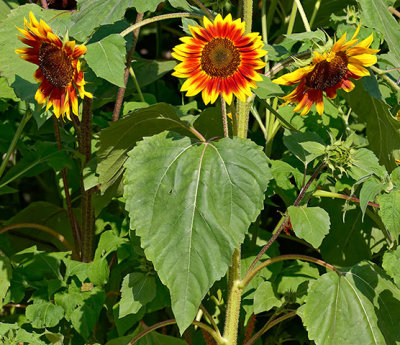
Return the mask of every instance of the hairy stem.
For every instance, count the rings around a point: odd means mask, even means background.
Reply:
[[[135,50],[139,35],[140,28],[138,26],[133,32],[132,47],[128,52],[126,58],[126,66],[124,72],[124,86],[119,88],[114,108],[112,117],[112,121],[116,121],[118,120],[124,97],[125,93],[132,61],[133,55]],[[142,22],[143,18],[143,13],[138,13],[137,15],[135,24]]]
[[[193,3],[197,4],[197,5],[205,14],[212,22],[214,20],[214,16],[211,12],[202,2],[203,1],[197,0],[192,0],[193,2]]]
[[[224,136],[225,138],[229,137],[229,133],[227,119],[226,104],[225,100],[221,97],[221,110],[222,116],[223,128]]]
[[[75,216],[73,212],[67,177],[67,173],[66,168],[61,170],[61,174],[62,178],[64,191],[69,219],[73,235],[74,241],[75,254],[73,251],[73,256],[81,257],[82,241],[82,237],[81,230]],[[59,128],[58,119],[53,114],[55,136],[56,138],[58,149],[61,150],[62,146]]]

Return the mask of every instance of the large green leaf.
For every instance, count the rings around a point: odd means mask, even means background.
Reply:
[[[358,0],[361,6],[363,18],[368,26],[374,28],[382,34],[386,41],[389,47],[390,52],[393,53],[396,58],[398,65],[400,62],[400,47],[398,43],[400,40],[400,25],[390,13],[388,10],[388,5],[381,0],[376,0],[372,1],[368,0]]]
[[[145,136],[149,136],[167,130],[174,129],[175,131],[180,127],[181,123],[172,106],[164,103],[160,103],[147,108],[138,110],[116,122],[112,122],[109,127],[100,132],[100,147],[98,153],[98,161],[97,172],[99,175],[99,182],[103,193],[111,186],[115,183],[120,183],[124,168],[123,166],[128,157],[127,153],[135,146],[137,141],[141,139]]]
[[[4,305],[3,304],[3,300],[6,295],[7,292],[10,285],[10,280],[12,271],[11,264],[9,258],[1,254],[0,255],[0,306]]]
[[[161,280],[170,290],[174,314],[181,332],[188,327],[196,315],[200,302],[213,283],[225,274],[230,264],[233,251],[243,240],[251,222],[255,220],[263,206],[264,192],[271,177],[266,157],[260,148],[249,140],[225,138],[217,142],[194,143],[187,137],[181,138],[167,131],[150,138],[146,138],[133,149],[126,164],[125,187],[126,209],[130,212],[131,226],[141,238],[141,244],[145,251],[146,257],[153,262]]]
[[[135,75],[140,86],[143,87],[152,83],[159,79],[164,75],[172,70],[177,65],[176,61],[172,60],[167,61],[147,60],[149,59],[138,58],[132,63],[132,67],[135,72]]]
[[[112,24],[123,18],[125,13],[126,9],[134,6],[137,0],[78,0],[78,9],[80,9],[71,16],[74,23],[70,30],[70,35],[80,41],[83,41],[92,34],[93,30],[101,26],[108,24]]]
[[[85,57],[89,66],[97,76],[102,78],[117,86],[124,87],[125,52],[125,44],[126,42],[124,38],[118,34],[112,34],[101,40],[87,46],[87,51]]]
[[[386,252],[383,257],[383,260],[382,265],[385,270],[393,279],[396,284],[400,287],[400,247],[397,247],[396,250]]]
[[[37,69],[37,65],[28,62],[19,58],[14,49],[28,47],[17,39],[17,34],[21,35],[15,27],[24,28],[24,17],[29,20],[29,12],[32,11],[38,20],[42,19],[51,25],[54,33],[64,35],[70,24],[70,14],[65,12],[50,10],[44,10],[39,6],[31,4],[27,4],[19,7],[11,11],[7,18],[2,21],[0,27],[0,57],[1,75],[7,78],[8,84],[13,87],[18,97],[25,100],[32,100],[37,89],[37,85],[33,77],[33,73]]]
[[[310,286],[305,306],[300,309],[299,313],[308,331],[309,338],[319,345],[352,345],[356,344],[371,345],[395,345],[400,343],[400,291],[377,266],[371,263],[363,262],[342,273],[330,272],[322,276]]]
[[[299,207],[290,206],[288,209],[289,214],[291,223],[294,231],[297,236],[305,240],[314,246],[314,248],[318,248],[321,244],[324,237],[328,234],[330,226],[330,221],[329,214],[323,209],[319,207],[307,207],[303,206]]]
[[[363,88],[363,83],[375,83],[377,86],[376,79],[364,77],[361,81],[355,81],[356,86],[354,90],[346,95],[349,101],[352,111],[358,115],[359,121],[366,123],[367,136],[370,149],[376,154],[379,159],[380,163],[384,165],[389,172],[396,167],[394,157],[400,156],[400,122],[395,120],[389,111],[389,106],[382,101],[372,96]]]

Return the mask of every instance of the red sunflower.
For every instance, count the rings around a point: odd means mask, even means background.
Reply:
[[[259,33],[244,34],[246,24],[239,19],[233,21],[230,13],[224,19],[218,14],[213,23],[204,16],[204,27],[196,26],[188,26],[193,37],[184,37],[180,39],[183,43],[175,47],[172,56],[181,62],[175,68],[174,76],[182,78],[188,78],[181,87],[181,91],[186,91],[186,96],[193,96],[201,92],[204,103],[214,103],[220,94],[227,103],[231,104],[233,94],[243,102],[251,93],[251,88],[257,88],[256,82],[263,80],[257,71],[266,65],[261,59],[267,52],[262,50],[263,44]]]
[[[307,114],[314,103],[319,114],[323,114],[323,91],[330,100],[336,97],[338,88],[348,92],[352,91],[355,86],[350,79],[351,78],[356,80],[370,75],[369,71],[363,67],[369,67],[377,62],[377,58],[375,55],[379,50],[369,48],[373,40],[372,34],[366,39],[359,43],[356,37],[361,26],[359,26],[350,41],[346,42],[346,33],[336,42],[330,51],[322,54],[315,52],[311,64],[275,79],[273,83],[284,85],[292,85],[299,84],[289,95],[282,97],[286,102],[283,104],[292,103],[298,103],[293,111],[298,112],[302,110],[301,115]]]
[[[52,106],[54,113],[57,118],[61,115],[67,117],[70,121],[70,109],[72,106],[72,112],[78,116],[78,108],[77,89],[81,98],[88,97],[92,98],[92,94],[84,90],[85,83],[80,61],[77,59],[87,51],[85,45],[75,46],[75,41],[70,41],[63,43],[59,37],[53,33],[52,29],[41,19],[39,23],[31,11],[29,14],[29,23],[24,17],[24,29],[17,28],[24,37],[17,36],[24,43],[31,46],[14,50],[23,59],[39,66],[34,75],[35,80],[40,83],[39,87],[35,95],[35,100],[40,104],[47,102],[46,111]]]

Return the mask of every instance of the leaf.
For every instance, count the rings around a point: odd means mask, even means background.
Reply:
[[[360,208],[362,211],[363,217],[364,219],[365,212],[368,205],[368,202],[373,202],[376,196],[384,189],[384,185],[376,178],[374,177],[370,177],[363,183],[360,192]]]
[[[121,298],[119,312],[119,318],[123,317],[130,314],[136,314],[141,307],[145,305],[156,297],[156,285],[154,276],[150,276],[143,273],[135,272],[129,274],[125,276],[122,283],[121,294]]]
[[[135,72],[136,79],[141,88],[152,83],[159,79],[167,73],[171,71],[177,64],[175,60],[165,61],[149,60],[141,58],[136,60],[132,63],[132,67]]]
[[[26,311],[26,315],[27,321],[35,328],[55,327],[64,316],[64,311],[62,307],[46,301],[40,300],[35,300],[33,304],[27,306]]]
[[[378,198],[378,202],[380,206],[378,213],[382,220],[385,226],[394,238],[397,239],[400,233],[400,189],[392,189],[389,193],[380,195]]]
[[[168,1],[172,7],[182,9],[189,12],[193,9],[191,7],[186,0],[168,0]]]
[[[388,10],[388,6],[381,0],[376,0],[372,1],[366,0],[359,0],[362,11],[363,18],[368,26],[374,28],[382,34],[389,47],[390,52],[395,55],[398,64],[400,64],[400,48],[398,43],[400,40],[400,26],[397,21],[393,17]]]
[[[321,244],[323,239],[329,233],[330,225],[330,221],[329,214],[323,209],[319,207],[309,207],[301,206],[299,207],[289,206],[288,211],[293,229],[297,236],[305,240],[314,246],[314,248],[318,248]]]
[[[223,129],[223,125],[221,111],[221,107],[208,107],[202,112],[201,112],[194,122],[194,127],[207,139],[218,137],[224,137]],[[233,133],[232,132],[231,120],[230,122],[228,118],[228,129],[229,133]]]
[[[249,140],[225,138],[217,142],[193,143],[188,137],[180,138],[172,133],[165,132],[146,139],[133,149],[126,164],[125,185],[124,194],[131,221],[131,226],[141,238],[141,244],[145,251],[146,256],[153,264],[161,280],[170,290],[173,310],[181,334],[190,324],[196,315],[200,302],[213,283],[224,275],[230,265],[233,251],[243,239],[251,222],[255,220],[263,206],[264,192],[271,177],[266,157],[260,148]]]
[[[134,6],[136,9],[138,13],[143,13],[148,11],[153,12],[155,11],[158,5],[158,4],[162,2],[162,0],[134,0]]]
[[[359,180],[369,175],[375,174],[378,177],[382,179],[385,177],[386,173],[385,169],[380,165],[378,160],[374,153],[369,150],[365,148],[360,148],[362,149],[357,150],[352,154],[351,159],[351,165],[348,171],[349,175],[355,180]]]
[[[400,156],[400,122],[395,120],[389,111],[389,106],[382,101],[371,96],[363,87],[363,81],[355,81],[356,86],[353,91],[345,95],[349,102],[351,108],[358,116],[358,120],[366,124],[366,131],[370,149],[377,155],[380,163],[384,165],[389,172],[395,168],[395,157]],[[371,77],[365,77],[361,80],[368,78],[364,83],[368,83]],[[373,78],[372,82],[377,83]]]
[[[127,8],[133,7],[137,0],[78,0],[78,11],[73,14],[71,18],[74,24],[70,29],[69,35],[80,41],[85,41],[96,28],[108,24],[112,24],[123,18]]]
[[[378,267],[371,263],[363,262],[340,274],[333,272],[325,274],[311,284],[305,305],[299,313],[307,329],[310,340],[314,340],[317,345],[352,345],[357,344],[394,345],[399,343],[400,303],[400,291],[384,274]]]
[[[102,78],[119,87],[124,87],[125,51],[126,53],[125,46],[126,42],[124,38],[118,34],[112,34],[101,40],[87,46],[87,50],[85,58],[89,66],[98,77]]]
[[[64,34],[71,23],[70,22],[70,13],[60,13],[60,11],[50,10],[44,10],[39,6],[31,4],[27,4],[18,7],[10,12],[6,19],[1,22],[0,29],[0,57],[1,75],[7,78],[8,84],[12,87],[17,96],[24,100],[33,101],[35,93],[37,89],[37,84],[33,77],[33,72],[37,69],[37,65],[28,62],[19,58],[14,49],[22,48],[27,46],[17,39],[17,34],[20,35],[16,27],[23,28],[24,24],[24,17],[28,19],[30,10],[38,20],[42,19],[50,25],[54,33],[59,34]]]
[[[107,260],[104,258],[99,258],[88,264],[89,265],[87,273],[90,281],[92,283],[95,285],[104,285],[108,282],[109,272],[109,268]]]
[[[400,287],[400,247],[397,247],[395,250],[386,252],[385,253],[383,257],[382,267],[383,267],[388,275],[392,278],[393,278],[394,282]]]
[[[0,306],[4,305],[3,304],[3,300],[7,293],[8,289],[10,285],[11,274],[12,272],[11,263],[8,257],[5,256],[0,253]]]
[[[100,237],[100,239],[95,252],[95,259],[97,259],[101,257],[105,257],[108,255],[112,252],[117,250],[123,244],[128,242],[128,240],[124,238],[117,236],[112,230],[108,230],[108,231],[103,232]]]
[[[70,317],[72,325],[77,332],[86,340],[92,332],[95,325],[98,319],[106,297],[105,292],[95,287],[94,289],[88,292],[82,293],[83,301],[82,305],[81,305],[73,311]]]
[[[254,313],[257,314],[266,311],[268,311],[274,307],[279,307],[282,305],[283,301],[276,296],[271,282],[265,281],[258,287],[255,293],[254,298]]]
[[[324,143],[322,139],[318,134],[311,132],[298,132],[290,133],[288,130],[283,138],[285,146],[300,160],[305,164],[309,163],[320,155],[324,154],[325,150]],[[315,150],[316,147],[319,150]],[[306,144],[307,146],[302,145]]]
[[[283,94],[283,91],[279,85],[272,82],[270,78],[266,77],[265,75],[261,75],[261,76],[263,80],[259,82],[257,82],[257,87],[254,91],[255,94],[261,99],[265,99],[274,96]]]
[[[146,136],[150,136],[163,131],[173,129],[176,131],[180,126],[179,118],[172,106],[165,103],[160,103],[144,109],[140,109],[116,122],[112,122],[109,127],[100,132],[100,147],[98,153],[98,161],[97,172],[99,176],[102,194],[115,183],[120,183],[124,168],[123,166],[128,157],[127,152],[131,150],[136,144],[136,142]]]

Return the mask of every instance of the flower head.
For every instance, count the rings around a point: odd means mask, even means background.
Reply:
[[[285,104],[290,103],[298,103],[293,111],[298,112],[302,110],[301,115],[307,114],[314,102],[319,115],[323,113],[323,92],[325,92],[327,97],[331,99],[335,98],[338,89],[342,89],[347,92],[353,91],[354,85],[350,79],[351,78],[356,80],[362,77],[370,75],[369,71],[365,68],[376,63],[377,59],[375,55],[379,50],[369,48],[373,40],[373,34],[358,44],[356,37],[360,29],[360,25],[351,39],[346,43],[346,33],[335,43],[330,51],[322,54],[315,52],[311,64],[275,79],[273,83],[284,85],[294,85],[299,83],[295,89],[288,95],[283,97]]]
[[[204,103],[214,103],[220,94],[227,103],[231,104],[233,93],[240,101],[245,101],[247,96],[251,96],[251,88],[257,88],[256,81],[263,80],[257,71],[266,65],[261,59],[267,52],[261,49],[263,45],[259,33],[244,34],[246,24],[239,19],[233,21],[230,13],[223,19],[219,13],[213,22],[204,17],[204,27],[196,26],[188,26],[193,37],[184,37],[180,39],[183,43],[175,47],[172,56],[181,62],[175,68],[174,76],[182,78],[188,78],[181,87],[181,91],[186,91],[186,96],[193,96],[201,92]]]
[[[41,19],[39,23],[32,12],[29,13],[29,23],[24,17],[24,29],[17,28],[24,37],[18,36],[21,41],[31,47],[27,47],[14,50],[23,59],[40,66],[34,73],[35,80],[40,83],[39,87],[35,95],[35,100],[40,104],[47,102],[46,111],[52,106],[54,113],[57,118],[61,115],[67,117],[70,121],[70,107],[75,115],[78,115],[78,108],[77,89],[81,98],[88,97],[92,97],[91,93],[84,90],[85,81],[78,58],[85,53],[87,49],[84,45],[75,46],[75,41],[70,41],[63,43],[59,37],[53,33],[52,29]]]

